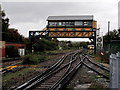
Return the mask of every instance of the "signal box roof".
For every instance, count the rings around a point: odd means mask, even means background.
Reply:
[[[93,20],[93,15],[81,15],[77,16],[49,16],[47,19],[47,21],[52,21],[61,20],[63,21],[66,20],[64,21],[69,20]]]

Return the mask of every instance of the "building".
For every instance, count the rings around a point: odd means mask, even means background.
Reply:
[[[47,29],[51,30],[55,30],[57,28],[59,30],[65,30],[63,29],[69,30],[73,29],[80,30],[80,28],[96,28],[96,22],[97,21],[93,20],[93,15],[82,15],[78,16],[49,16],[47,20],[48,22]]]
[[[5,58],[6,56],[5,48],[8,46],[13,46],[17,49],[20,56],[26,55],[25,54],[25,48],[26,48],[25,44],[15,43],[11,43],[3,41],[0,41],[0,58]]]
[[[26,45],[25,44],[15,43],[10,43],[6,42],[5,46],[7,47],[8,46],[14,46],[18,51],[20,56],[21,56],[25,55],[25,51]]]
[[[93,15],[80,15],[78,16],[49,16],[47,20],[48,21],[47,30],[52,31],[89,31],[97,28],[96,22],[93,17]],[[89,35],[86,34],[86,37],[88,37],[92,35],[92,32],[89,32]],[[76,36],[81,37],[82,37],[81,34]],[[56,36],[54,34],[51,35]],[[72,38],[72,33],[71,36]],[[61,35],[62,37],[62,34]],[[67,35],[66,36],[67,38]]]
[[[11,28],[9,28],[7,32],[11,35],[10,37],[12,38],[7,38],[7,40],[1,39],[4,41],[0,41],[0,58],[5,58],[7,56],[6,53],[6,47],[9,46],[14,46],[18,51],[20,56],[21,56],[25,55],[25,51],[26,45],[21,43],[22,42],[22,38],[20,34],[19,34],[17,29]]]

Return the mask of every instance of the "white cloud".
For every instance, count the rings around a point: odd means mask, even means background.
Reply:
[[[43,26],[45,26],[45,23],[42,21],[38,22],[33,22],[35,23],[29,22],[25,22],[24,24],[24,22],[11,25],[9,28],[14,28],[15,26],[17,30],[18,28],[18,30],[21,34],[22,35],[26,36],[27,38],[29,34],[30,29],[31,30],[33,31],[37,30],[41,30],[45,27],[40,27],[40,25]]]
[[[41,0],[25,0],[27,1],[23,0],[16,0],[18,1],[14,0],[2,0],[2,2],[118,2],[120,0],[83,0],[85,1],[81,0],[43,0],[45,1]]]

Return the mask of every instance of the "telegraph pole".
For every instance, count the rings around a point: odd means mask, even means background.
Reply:
[[[110,21],[108,21],[108,43],[110,40],[109,36],[111,35],[109,35],[110,29]]]
[[[109,34],[110,30],[110,21],[108,21],[108,45],[109,55],[111,53],[110,46],[110,32]]]

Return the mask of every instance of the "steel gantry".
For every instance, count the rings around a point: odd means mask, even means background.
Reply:
[[[48,30],[42,31],[29,31],[29,39],[32,40],[42,38],[88,38],[93,41],[94,41],[94,53],[96,53],[96,29],[92,29],[88,31],[87,30],[83,30],[77,31],[79,30],[69,31],[58,31],[60,30],[52,31]]]
[[[36,38],[89,38],[93,43],[94,41],[94,53],[96,53],[96,33],[97,25],[97,21],[94,20],[94,16],[92,15],[69,15],[67,16],[49,16],[47,19],[48,24],[47,24],[45,29],[41,31],[29,31],[29,36],[30,40],[34,40]]]

